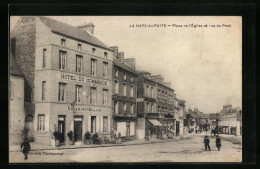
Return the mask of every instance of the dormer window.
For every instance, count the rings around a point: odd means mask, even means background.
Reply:
[[[82,49],[82,45],[80,44],[78,44],[78,50],[81,51]]]
[[[107,52],[104,52],[104,58],[107,58]]]
[[[61,46],[65,46],[66,40],[65,39],[61,39]]]

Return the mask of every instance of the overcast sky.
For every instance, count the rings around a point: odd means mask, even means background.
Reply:
[[[187,108],[196,108],[205,113],[215,113],[221,110],[223,104],[232,104],[233,107],[242,107],[242,17],[232,17],[172,16],[75,16],[51,16],[51,18],[76,26],[80,25],[84,23],[93,22],[95,26],[95,36],[109,46],[118,46],[120,51],[124,52],[126,58],[136,58],[137,69],[148,71],[155,75],[159,74],[163,76],[166,82],[171,82],[172,87],[175,91],[177,98],[185,100]],[[174,24],[178,25],[191,24],[208,25],[208,27],[166,27],[136,27],[136,24],[165,24],[170,25]],[[10,22],[11,30],[19,17],[13,17]],[[232,25],[229,27],[209,27],[209,25],[216,25],[218,24]],[[130,27],[133,23],[135,27]]]

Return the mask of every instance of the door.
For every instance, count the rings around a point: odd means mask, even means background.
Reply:
[[[74,141],[77,142],[82,142],[82,117],[74,117]]]
[[[179,122],[177,120],[176,125],[176,136],[180,135],[179,134]]]
[[[130,139],[130,122],[126,122],[126,135],[127,139]]]
[[[58,125],[59,135],[60,133],[59,139],[60,143],[63,143],[65,140],[65,116],[58,116]]]

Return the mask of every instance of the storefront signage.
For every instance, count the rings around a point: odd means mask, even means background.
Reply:
[[[77,106],[72,107],[70,104],[68,107],[68,110],[76,111],[81,112],[102,112],[102,109],[101,108],[89,107],[75,107]]]
[[[68,74],[66,73],[61,73],[60,76],[61,80],[62,79],[73,81],[86,83],[97,84],[104,85],[108,85],[108,82],[104,80],[91,78],[88,77],[86,78],[82,76]]]

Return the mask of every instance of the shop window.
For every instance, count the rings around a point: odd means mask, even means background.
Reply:
[[[96,133],[96,116],[91,116],[91,133]]]
[[[90,104],[96,104],[97,96],[97,91],[95,87],[91,87],[90,100]]]
[[[47,49],[43,49],[43,60],[42,67],[45,68],[46,66],[46,53]]]
[[[83,57],[79,55],[76,55],[76,71],[77,73],[81,73],[82,71],[82,63]]]
[[[95,59],[91,59],[91,74],[92,76],[96,76],[96,64],[97,60]]]
[[[64,70],[66,69],[66,60],[67,52],[63,51],[59,51],[59,69]]]
[[[75,101],[78,103],[82,102],[82,86],[80,85],[76,85],[75,90]]]
[[[45,101],[46,93],[46,81],[42,81],[42,101]]]
[[[103,89],[103,105],[108,105],[108,89]]]
[[[108,70],[108,62],[103,62],[103,77],[107,78]]]
[[[109,117],[105,116],[103,118],[103,131],[104,133],[108,132],[108,118]]]
[[[38,118],[38,131],[44,131],[45,129],[45,115],[40,114],[42,115],[40,115],[39,113]]]
[[[58,99],[58,101],[65,101],[66,86],[66,83],[59,83]]]

